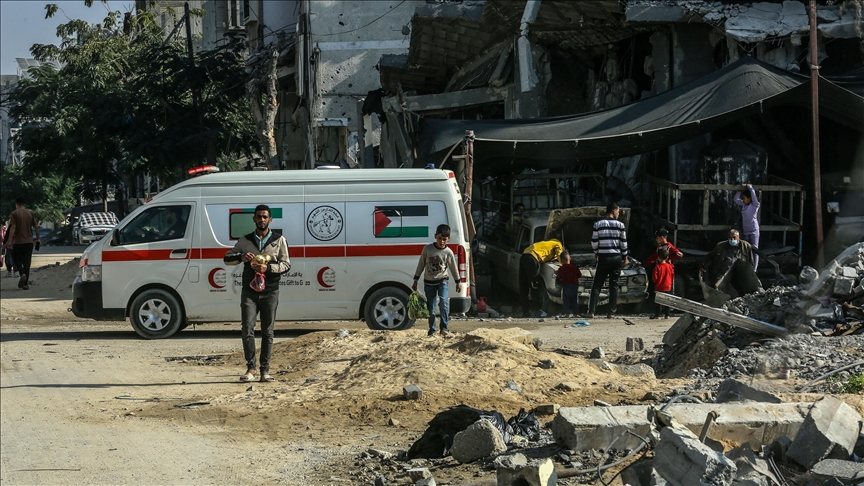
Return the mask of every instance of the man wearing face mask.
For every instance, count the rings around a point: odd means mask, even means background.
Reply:
[[[705,261],[700,269],[700,274],[704,275],[707,273],[706,282],[714,288],[722,290],[728,285],[727,276],[730,272],[737,261],[741,261],[752,266],[755,258],[752,245],[746,241],[741,240],[738,230],[731,229],[728,234],[728,239],[717,244],[713,250],[708,254]]]

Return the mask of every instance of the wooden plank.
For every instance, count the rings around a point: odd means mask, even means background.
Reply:
[[[789,334],[785,328],[754,319],[735,313],[729,312],[728,310],[715,308],[670,294],[657,292],[655,298],[657,304],[664,305],[679,310],[752,331],[773,336],[783,336]]]

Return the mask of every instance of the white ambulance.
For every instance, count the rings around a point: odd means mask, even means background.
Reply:
[[[414,325],[407,312],[407,300],[422,246],[432,242],[439,223],[451,226],[450,246],[456,256],[460,275],[450,277],[450,313],[466,312],[470,308],[469,285],[462,285],[462,292],[456,293],[454,277],[465,283],[470,250],[462,200],[453,172],[433,169],[357,169],[353,170],[241,172],[210,174],[187,180],[164,191],[123,219],[111,234],[87,248],[81,258],[79,274],[74,283],[72,311],[77,317],[101,320],[123,320],[128,316],[136,332],[144,338],[167,338],[191,323],[240,320],[241,266],[224,266],[223,257],[239,238],[255,230],[252,217],[256,204],[270,205],[272,230],[285,236],[289,245],[291,269],[282,276],[277,320],[336,320],[363,319],[371,329],[392,330],[405,329]]]

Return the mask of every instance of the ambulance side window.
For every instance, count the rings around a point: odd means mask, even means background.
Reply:
[[[179,239],[185,237],[191,206],[165,206],[149,208],[141,213],[121,230],[119,234],[119,245],[146,243]]]

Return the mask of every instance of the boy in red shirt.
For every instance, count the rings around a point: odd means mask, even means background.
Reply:
[[[674,280],[674,266],[670,263],[669,250],[661,247],[657,251],[657,261],[652,272],[652,280],[654,284],[655,293],[671,293]],[[669,307],[660,305],[655,303],[655,313],[650,319],[659,319],[661,312],[668,320],[670,311]]]
[[[579,268],[575,265],[571,264],[571,259],[569,253],[563,252],[560,258],[561,265],[558,271],[557,276],[562,286],[563,316],[571,318],[578,316],[578,299],[579,295],[578,284],[582,274]]]
[[[655,240],[657,244],[657,248],[655,250],[642,264],[644,268],[648,269],[648,273],[652,273],[650,268],[658,259],[658,250],[662,248],[666,248],[668,252],[670,262],[682,257],[684,254],[667,240],[668,232],[664,227],[655,232]]]

